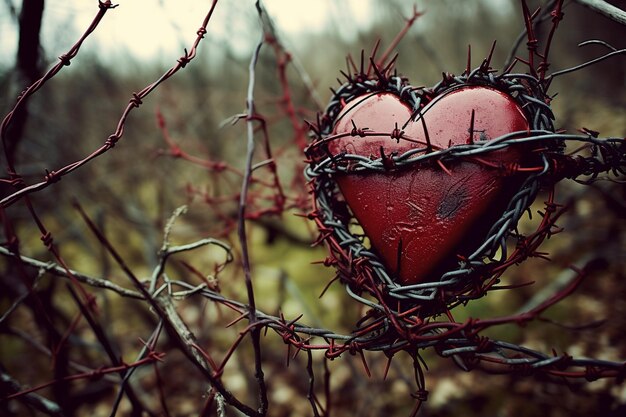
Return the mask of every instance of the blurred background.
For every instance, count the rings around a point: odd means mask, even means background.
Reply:
[[[32,203],[69,267],[131,288],[126,276],[92,235],[72,204],[77,201],[120,253],[138,277],[148,278],[157,264],[165,225],[175,209],[185,204],[188,211],[177,219],[170,237],[173,244],[183,244],[214,236],[232,245],[235,261],[221,270],[226,254],[213,246],[176,255],[166,271],[169,277],[196,285],[206,281],[219,287],[223,295],[245,302],[245,290],[236,233],[237,209],[245,156],[246,123],[237,119],[245,112],[249,61],[262,32],[253,1],[220,0],[195,58],[186,68],[157,88],[127,120],[124,135],[115,148],[32,197]],[[336,283],[319,298],[335,271],[317,263],[327,257],[324,247],[310,247],[317,234],[313,223],[297,215],[311,210],[303,174],[306,120],[313,121],[329,99],[348,56],[368,55],[379,39],[384,51],[412,15],[413,2],[364,0],[314,1],[265,0],[264,5],[275,26],[276,41],[262,46],[256,73],[255,109],[265,120],[277,174],[266,166],[256,170],[249,198],[249,238],[258,308],[270,314],[283,313],[288,319],[303,314],[301,322],[347,334],[364,312]],[[27,184],[41,181],[45,174],[90,155],[115,131],[118,120],[132,95],[160,77],[191,46],[210,2],[120,1],[87,40],[77,57],[28,101],[26,111],[15,117],[8,133],[9,145],[1,159],[4,179],[10,157]],[[559,184],[557,200],[571,208],[558,224],[566,229],[543,246],[553,261],[532,259],[510,270],[504,278],[512,285],[535,280],[532,286],[494,293],[457,310],[457,319],[500,316],[522,311],[568,281],[568,266],[598,260],[600,265],[575,294],[548,311],[546,319],[522,328],[505,325],[486,334],[543,351],[621,361],[626,358],[625,193],[623,185],[604,181],[585,187],[570,181]],[[0,370],[26,386],[34,386],[77,371],[76,365],[98,368],[107,361],[86,322],[69,326],[79,311],[60,278],[30,270],[40,306],[29,298],[5,315],[27,289],[12,263],[0,257]],[[421,416],[522,416],[625,415],[626,388],[614,380],[572,382],[464,371],[426,350],[428,400]],[[502,70],[524,25],[519,0],[421,0],[415,4],[423,12],[397,47],[397,69],[416,86],[436,84],[444,72],[463,73],[470,44],[473,67],[478,66],[497,40],[492,66]],[[77,41],[97,12],[97,1],[50,2],[7,0],[0,1],[0,113],[3,117],[13,108],[18,94],[44,74]],[[626,136],[626,59],[623,55],[556,79],[550,87],[557,127],[573,132],[583,127],[600,132],[601,136]],[[329,363],[331,416],[408,415],[413,405],[410,393],[415,391],[410,358],[398,354],[386,380],[382,376],[387,359],[383,354],[365,353],[373,376],[367,377],[359,357],[347,355]],[[199,416],[206,400],[207,385],[179,351],[165,341],[158,348],[168,353],[157,374],[148,368],[133,376],[138,395],[158,415]],[[602,45],[578,47],[578,43],[598,38],[620,49],[626,48],[626,27],[568,0],[551,50],[550,71],[571,67],[608,52]],[[262,339],[272,416],[310,416],[305,354],[285,365],[287,350],[280,337],[270,332]],[[97,297],[101,318],[125,361],[131,362],[154,327],[154,318],[144,304],[100,289],[89,288]],[[221,359],[246,323],[225,328],[238,315],[199,297],[177,302],[177,309],[206,349]],[[68,415],[108,416],[118,383],[114,378],[56,384],[38,392],[60,404]],[[22,254],[45,262],[55,260],[40,240],[40,231],[22,201],[5,208],[3,242],[16,233]],[[243,401],[255,403],[252,349],[244,342],[224,371],[223,382]],[[19,401],[0,402],[0,415],[39,415],[33,408]],[[71,328],[63,364],[51,360],[54,339]],[[268,159],[262,132],[258,131],[255,164]],[[320,381],[326,375],[322,352],[314,352],[316,375]],[[132,415],[132,405],[124,399],[118,415]],[[550,21],[538,27],[538,37],[545,39]],[[38,43],[37,28],[36,10],[43,10]],[[528,0],[532,10],[546,2]],[[2,198],[10,193],[10,187],[2,185]],[[611,2],[626,10],[626,0]],[[526,57],[524,40],[517,53]],[[277,193],[277,177],[285,198]],[[534,210],[543,208],[541,195]]]

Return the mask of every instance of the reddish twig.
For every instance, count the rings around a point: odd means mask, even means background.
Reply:
[[[542,61],[539,65],[538,69],[539,73],[539,79],[544,81],[546,72],[549,67],[549,62],[548,60],[550,48],[552,44],[554,36],[558,27],[559,22],[563,19],[563,15],[562,8],[564,0],[558,0],[555,7],[551,12],[550,15],[552,18],[552,26],[545,44],[545,48],[542,57]]]
[[[386,62],[389,56],[392,52],[398,45],[419,17],[423,15],[423,12],[419,12],[416,5],[414,5],[411,17],[405,19],[405,23],[402,29],[398,33],[387,48],[382,54],[380,58],[376,61],[375,66],[382,68],[390,65]],[[369,75],[369,69],[368,72]]]

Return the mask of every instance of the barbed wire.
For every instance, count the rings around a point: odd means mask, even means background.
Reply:
[[[480,66],[459,76],[445,74],[441,82],[430,88],[415,88],[404,78],[392,73],[393,60],[385,67],[376,66],[372,57],[366,72],[361,58],[361,69],[352,74],[343,73],[347,80],[333,95],[324,113],[312,127],[313,142],[306,151],[309,165],[305,170],[314,198],[314,209],[306,216],[315,222],[320,232],[319,242],[324,242],[331,253],[323,264],[336,268],[338,277],[352,298],[370,308],[363,321],[370,324],[354,331],[362,338],[351,341],[351,350],[366,349],[382,350],[389,353],[398,349],[434,347],[442,357],[467,353],[470,367],[483,361],[504,366],[509,373],[533,373],[539,371],[547,374],[592,380],[601,375],[624,379],[624,363],[589,359],[575,359],[565,354],[549,356],[520,346],[479,337],[480,329],[509,322],[521,323],[537,318],[543,310],[572,292],[578,282],[555,296],[541,308],[502,320],[471,321],[461,324],[451,318],[450,312],[455,306],[483,296],[496,285],[507,268],[533,256],[546,256],[536,250],[543,240],[559,232],[555,222],[565,209],[554,201],[554,185],[563,178],[570,178],[582,183],[589,183],[598,179],[601,173],[608,173],[618,179],[626,174],[626,138],[598,138],[599,133],[584,129],[580,136],[555,131],[546,88],[553,77],[545,77],[545,67],[537,75],[511,73],[512,65],[500,75],[491,69],[489,56]],[[408,286],[391,273],[374,248],[366,246],[366,235],[350,231],[359,221],[348,211],[335,177],[400,172],[410,169],[430,169],[438,163],[440,167],[462,161],[494,168],[494,175],[517,173],[527,176],[500,217],[491,227],[484,241],[466,256],[460,256],[456,268]],[[486,86],[502,92],[515,100],[529,121],[529,130],[508,133],[497,138],[456,145],[443,149],[434,147],[425,132],[426,140],[407,136],[403,129],[410,123],[425,121],[421,112],[434,98],[468,86]],[[386,131],[376,131],[354,123],[351,131],[335,131],[335,123],[346,109],[372,96],[390,93],[407,105],[413,114],[402,126]],[[372,138],[389,138],[389,144],[406,142],[402,152],[386,152],[383,144],[379,156],[351,153],[332,143],[349,137]],[[522,144],[540,150],[534,166],[486,162],[481,156]],[[517,230],[517,224],[534,201],[541,188],[549,190],[544,212],[535,232],[523,237]],[[563,154],[567,144],[579,142],[589,151],[590,156]],[[450,322],[430,321],[440,314],[448,315]],[[397,309],[392,308],[393,300],[399,300]],[[468,131],[471,138],[474,130],[470,124]],[[527,24],[531,39],[535,36]],[[578,367],[584,370],[564,370]],[[528,65],[535,68],[531,58]],[[581,270],[579,280],[586,274]]]
[[[431,88],[413,88],[405,78],[391,73],[396,58],[386,59],[402,37],[400,33],[378,61],[371,59],[367,70],[349,64],[346,83],[337,90],[317,124],[312,125],[314,141],[306,150],[309,164],[306,170],[315,199],[308,216],[321,230],[319,242],[326,242],[332,254],[323,262],[337,269],[337,276],[351,298],[369,308],[349,335],[301,323],[302,315],[292,318],[268,314],[257,308],[252,290],[244,303],[225,296],[207,283],[198,284],[172,279],[164,272],[171,255],[209,245],[220,247],[227,255],[219,270],[234,259],[229,244],[210,238],[179,246],[169,247],[167,226],[157,265],[148,279],[141,279],[133,273],[109,240],[78,206],[83,219],[129,278],[135,290],[70,269],[53,249],[52,239],[31,207],[33,218],[40,228],[44,242],[58,262],[44,262],[20,254],[15,231],[7,232],[9,242],[0,249],[0,255],[23,266],[115,293],[119,296],[143,301],[160,318],[134,361],[82,372],[64,379],[56,379],[45,386],[71,380],[120,375],[113,415],[129,385],[130,376],[137,368],[152,365],[164,357],[155,348],[163,329],[209,384],[206,406],[215,400],[219,414],[227,403],[246,415],[259,416],[267,414],[267,390],[263,378],[259,335],[263,329],[272,329],[290,349],[307,352],[308,395],[314,415],[329,415],[329,382],[325,384],[327,404],[323,406],[315,396],[311,351],[324,351],[327,360],[347,354],[359,355],[369,375],[365,351],[383,352],[391,360],[398,352],[408,352],[413,359],[416,407],[427,398],[420,350],[433,349],[443,358],[452,358],[465,371],[480,367],[488,371],[524,375],[536,374],[591,380],[609,377],[622,381],[626,374],[625,363],[573,357],[564,352],[548,354],[480,335],[485,329],[507,323],[522,325],[537,318],[548,308],[568,296],[593,269],[592,261],[579,265],[569,285],[530,310],[507,317],[456,322],[449,311],[496,288],[505,269],[530,257],[543,255],[536,251],[544,239],[560,231],[555,225],[564,208],[555,203],[554,184],[565,177],[584,184],[599,180],[604,172],[618,179],[626,173],[625,138],[600,138],[598,133],[586,129],[578,136],[555,131],[547,91],[547,48],[535,75],[510,72],[518,58],[499,75],[490,68],[490,57],[474,70],[467,69],[460,77],[445,73],[442,81]],[[373,249],[366,246],[364,237],[350,231],[355,220],[343,210],[333,177],[340,174],[383,172],[416,167],[434,161],[446,164],[460,160],[483,165],[502,173],[520,173],[527,177],[483,242],[454,268],[432,281],[409,285],[400,285]],[[442,149],[407,136],[399,126],[389,132],[374,132],[357,125],[349,134],[333,134],[333,123],[346,103],[364,95],[391,93],[410,106],[414,114],[407,122],[418,120],[419,112],[434,98],[468,85],[491,86],[513,97],[524,110],[530,125],[529,130],[509,133],[498,138]],[[219,363],[197,340],[175,307],[174,301],[202,298],[235,311],[247,323]],[[213,3],[193,46],[167,73],[132,97],[115,130],[103,146],[82,160],[47,173],[44,181],[26,186],[11,164],[10,178],[2,180],[18,189],[1,200],[2,209],[46,187],[112,148],[122,136],[127,115],[153,90],[193,59],[217,1]],[[221,379],[224,368],[247,335],[252,335],[260,408],[250,407],[228,389]],[[391,141],[413,143],[409,151],[372,158],[346,153],[330,154],[328,144],[349,136],[386,136]],[[239,117],[248,121],[249,155],[253,153],[253,122],[262,127],[267,159],[274,178],[263,185],[278,188],[273,197],[276,205],[267,212],[281,212],[286,208],[262,114],[255,112],[253,86],[258,48],[251,60],[247,115]],[[507,165],[495,166],[484,157],[519,144],[542,149],[532,166]],[[257,3],[260,20],[264,21],[264,36],[259,44],[274,45],[279,66],[279,76],[284,93],[290,97],[285,68],[290,59]],[[535,232],[523,237],[515,228],[541,189],[549,192]],[[239,224],[242,228],[248,216],[246,194],[254,167],[250,156],[243,171],[210,163],[205,165],[219,173],[224,169],[243,178],[239,204]],[[58,65],[67,65],[107,9],[115,6],[101,1],[98,19]],[[291,121],[297,146],[303,147],[296,113],[287,100],[285,111]],[[91,298],[81,299],[71,292],[83,318],[90,318]],[[44,385],[28,389],[16,383],[10,398],[26,397]],[[2,315],[0,324],[26,299],[27,292]],[[400,32],[404,35],[420,14],[415,9]],[[34,87],[24,93],[31,95],[57,72],[51,71]],[[567,143],[583,144],[576,154],[564,154]],[[178,148],[167,136],[164,122],[160,124],[173,157]],[[3,121],[2,136],[11,121],[11,113]],[[239,242],[244,249],[249,245],[244,231]],[[553,22],[553,33],[562,15],[556,12]],[[101,325],[90,320],[89,327],[99,332]],[[147,406],[140,404],[135,408],[152,414]],[[108,342],[105,336],[97,341],[106,349]],[[3,216],[5,227],[10,230],[10,221]],[[188,154],[185,159],[204,164]],[[532,23],[532,15],[525,13],[526,21]],[[530,26],[529,43],[535,37]],[[614,56],[623,51],[614,50],[607,55]],[[448,321],[439,320],[436,315],[447,317]],[[252,288],[251,277],[245,281]],[[10,377],[2,373],[2,381]]]
[[[330,239],[328,246],[334,251],[335,261],[343,264],[342,280],[356,285],[358,280],[349,264],[365,259],[377,279],[386,286],[386,294],[398,299],[433,301],[442,290],[453,289],[457,297],[476,283],[469,278],[479,270],[487,277],[504,264],[518,263],[533,252],[514,251],[515,256],[508,259],[508,237],[517,237],[516,247],[527,247],[529,242],[525,237],[512,234],[517,224],[535,198],[540,187],[551,184],[563,177],[585,175],[593,179],[601,172],[611,171],[615,175],[623,175],[625,171],[624,142],[622,138],[597,139],[589,132],[585,135],[569,135],[554,132],[552,122],[553,116],[539,80],[526,74],[495,74],[483,65],[466,75],[448,76],[434,88],[417,90],[400,77],[394,76],[347,83],[337,90],[318,126],[314,130],[316,139],[307,150],[310,163],[305,174],[311,179],[316,208],[310,215],[317,223],[320,230],[333,230],[323,238]],[[387,271],[381,260],[371,249],[364,246],[364,237],[355,235],[349,231],[353,219],[339,216],[338,189],[334,181],[335,174],[362,174],[393,171],[426,165],[427,161],[453,162],[463,160],[485,165],[483,160],[476,157],[522,144],[545,148],[536,167],[527,167],[500,165],[495,172],[532,172],[514,195],[500,219],[492,226],[483,243],[472,253],[459,262],[458,267],[426,282],[412,285],[401,285]],[[378,132],[355,126],[351,132],[332,134],[333,123],[343,106],[367,94],[390,92],[405,100],[415,113],[425,106],[431,97],[442,95],[462,86],[487,85],[505,92],[515,99],[525,111],[531,124],[529,131],[513,132],[491,140],[476,141],[466,145],[456,145],[446,149],[433,150],[431,145],[412,148],[399,155],[392,154],[375,159],[361,155],[348,153],[330,154],[328,143],[348,136],[367,136],[388,137],[390,141],[416,141],[401,132]],[[560,155],[566,143],[578,141],[594,147],[594,155],[573,160]],[[546,222],[554,224],[549,218],[558,211],[551,197],[546,204]],[[370,307],[384,309],[371,302],[366,302]],[[544,234],[551,233],[543,224]]]
[[[528,375],[541,372],[549,375],[592,380],[605,377],[624,378],[626,374],[626,365],[622,362],[616,362],[587,358],[574,358],[567,354],[551,355],[507,342],[487,338],[479,336],[479,332],[491,326],[512,323],[522,324],[535,318],[542,312],[568,295],[576,288],[593,265],[589,264],[576,271],[578,276],[567,288],[556,296],[527,312],[510,317],[483,320],[471,319],[464,323],[446,322],[435,322],[415,328],[412,340],[398,340],[384,344],[364,326],[365,332],[358,329],[351,334],[339,334],[327,329],[313,327],[299,323],[300,317],[290,320],[256,310],[255,315],[260,326],[272,329],[282,338],[284,342],[302,350],[324,350],[327,358],[331,359],[336,358],[347,352],[355,353],[363,350],[382,351],[391,355],[407,349],[418,349],[435,348],[442,357],[457,357],[468,371],[484,362],[501,366],[501,371],[513,372]],[[245,317],[249,314],[249,305],[229,298],[209,288],[204,284],[199,286],[178,280],[169,280],[165,295],[178,300],[199,296],[224,305]],[[156,289],[154,296],[163,299],[159,294],[162,290]],[[92,281],[101,280],[94,277],[88,277]],[[61,270],[59,275],[67,277]],[[31,262],[32,267],[38,265]]]
[[[11,178],[3,181],[15,186],[18,190],[0,199],[0,207],[6,208],[28,194],[42,190],[55,183],[65,176],[112,149],[123,136],[126,121],[130,113],[143,104],[143,100],[161,84],[182,69],[195,58],[199,44],[207,32],[207,26],[217,4],[217,0],[213,0],[209,10],[197,32],[197,36],[189,50],[185,49],[184,55],[179,58],[176,63],[156,80],[138,92],[134,92],[118,121],[115,131],[107,137],[103,145],[84,158],[57,169],[47,171],[42,181],[27,186],[14,167],[12,161],[8,161],[9,174]],[[11,123],[15,112],[22,106],[26,99],[40,89],[43,85],[60,71],[62,67],[70,64],[70,60],[75,57],[84,41],[97,27],[107,10],[118,7],[108,0],[103,2],[99,1],[99,11],[92,23],[77,43],[71,47],[67,53],[60,56],[60,62],[52,68],[40,79],[22,93],[14,107],[3,120],[0,129],[0,136],[6,147],[7,135],[7,130]]]

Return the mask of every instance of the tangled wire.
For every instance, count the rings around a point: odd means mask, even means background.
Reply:
[[[262,376],[260,335],[264,329],[273,329],[288,347],[288,353],[302,351],[308,355],[307,370],[310,385],[308,395],[315,416],[320,415],[315,396],[311,351],[323,351],[329,360],[347,353],[360,356],[368,373],[364,351],[381,351],[389,358],[387,371],[396,352],[407,352],[413,359],[417,389],[413,394],[418,404],[427,398],[420,350],[432,347],[440,356],[453,359],[464,371],[479,367],[494,372],[593,380],[606,377],[622,380],[626,375],[625,363],[572,357],[566,353],[543,353],[515,344],[486,337],[481,332],[491,327],[509,323],[522,325],[539,317],[544,311],[572,293],[594,266],[592,262],[575,272],[568,285],[529,310],[512,316],[456,322],[452,310],[495,289],[508,288],[498,284],[509,267],[532,257],[544,257],[538,250],[544,240],[561,230],[555,225],[564,208],[556,203],[554,185],[564,178],[587,184],[608,175],[622,180],[626,171],[626,138],[599,138],[599,133],[585,129],[577,135],[555,131],[548,92],[550,78],[625,52],[611,47],[609,54],[578,67],[546,75],[549,43],[561,17],[562,1],[551,1],[546,13],[531,14],[523,0],[526,33],[530,55],[527,63],[529,74],[512,72],[513,64],[499,74],[490,68],[490,57],[474,70],[468,68],[459,76],[445,74],[441,82],[430,88],[413,88],[406,79],[392,72],[395,59],[372,61],[367,70],[347,69],[346,79],[312,129],[313,140],[306,150],[308,161],[306,172],[313,197],[313,209],[307,215],[320,229],[319,243],[325,243],[331,254],[323,263],[336,269],[336,278],[356,302],[369,308],[349,335],[300,323],[301,316],[287,318],[264,313],[255,307],[245,233],[245,220],[269,213],[282,213],[286,206],[265,130],[267,161],[255,166],[268,166],[275,180],[267,186],[275,191],[276,208],[246,213],[246,194],[251,183],[255,123],[266,124],[253,105],[254,71],[262,43],[272,44],[279,58],[279,73],[282,80],[289,55],[281,49],[259,2],[257,8],[265,30],[251,60],[247,114],[237,116],[248,123],[248,157],[240,194],[238,219],[248,302],[229,299],[207,280],[199,285],[169,278],[164,272],[172,254],[216,244],[227,253],[224,266],[235,259],[229,246],[211,238],[186,245],[171,246],[166,242],[171,224],[166,227],[165,239],[149,281],[133,275],[114,246],[77,204],[78,210],[104,249],[110,253],[134,285],[135,291],[71,270],[58,251],[51,234],[37,214],[28,197],[53,184],[113,148],[122,137],[128,114],[139,107],[149,94],[193,59],[217,1],[213,1],[191,48],[161,77],[131,97],[114,131],[102,145],[86,157],[59,169],[48,171],[42,181],[27,185],[8,157],[8,178],[0,180],[12,189],[0,202],[3,209],[23,200],[41,234],[41,240],[56,261],[46,263],[22,255],[16,234],[0,209],[8,241],[0,247],[0,255],[37,271],[70,278],[70,293],[95,332],[113,364],[26,389],[15,383],[6,399],[17,399],[56,383],[120,373],[122,377],[112,414],[124,396],[135,397],[128,382],[134,370],[161,360],[163,356],[156,347],[163,328],[212,387],[207,405],[215,398],[219,408],[229,404],[248,416],[264,416],[268,411],[267,386]],[[348,209],[335,180],[340,175],[387,173],[428,165],[443,167],[461,163],[481,164],[506,176],[517,174],[525,178],[479,244],[450,269],[419,283],[402,283],[364,236],[355,232],[356,218]],[[517,102],[529,123],[528,129],[493,138],[439,149],[428,142],[400,154],[382,152],[379,158],[344,152],[331,152],[330,144],[345,137],[387,137],[390,142],[412,141],[399,125],[390,131],[376,132],[357,125],[350,133],[333,134],[334,126],[345,105],[365,95],[392,94],[409,107],[413,113],[408,122],[424,122],[420,112],[438,97],[467,86],[484,86],[500,91]],[[135,362],[125,364],[115,353],[96,319],[95,298],[81,288],[80,283],[109,290],[122,296],[145,302],[160,320]],[[240,316],[232,323],[249,320],[219,363],[205,351],[176,311],[174,300],[201,297],[234,310]],[[256,411],[239,400],[220,379],[226,364],[248,334],[252,339],[260,406]],[[67,65],[112,4],[106,0],[85,35],[48,73],[24,92],[0,128],[3,143],[14,113],[46,82]],[[519,145],[534,149],[531,165],[489,162],[489,155]],[[516,227],[542,190],[548,195],[535,231],[523,236]],[[538,53],[533,26],[544,17],[552,18],[553,24],[543,56]],[[0,325],[28,297],[26,292],[0,318]],[[226,164],[206,162],[203,166],[218,173],[227,169]],[[165,136],[173,157],[185,156],[177,145]],[[416,9],[401,33],[405,33],[419,15]],[[536,68],[532,60],[535,55],[543,59]],[[165,132],[165,122],[159,114],[159,127]],[[569,144],[576,145],[572,153],[566,153]]]
[[[406,79],[390,72],[390,67],[378,68],[372,59],[373,76],[363,70],[351,76],[344,74],[348,80],[336,91],[324,113],[312,129],[314,138],[306,153],[308,160],[306,171],[314,198],[314,209],[309,215],[321,232],[319,240],[328,246],[330,255],[324,263],[337,269],[337,276],[350,296],[371,308],[360,322],[350,343],[351,349],[382,350],[389,354],[408,349],[413,351],[433,345],[441,356],[463,355],[463,368],[468,368],[482,361],[501,365],[509,372],[521,371],[526,373],[541,370],[553,375],[578,376],[593,379],[601,375],[624,377],[626,369],[623,364],[546,355],[515,345],[482,337],[479,332],[488,327],[509,322],[522,323],[537,317],[541,312],[573,291],[587,271],[581,270],[571,286],[536,308],[521,315],[492,320],[470,320],[465,323],[456,323],[450,313],[453,307],[483,296],[496,285],[507,268],[534,256],[544,256],[536,250],[545,239],[560,231],[554,224],[564,209],[554,201],[554,185],[565,177],[590,184],[603,172],[618,177],[626,175],[626,140],[619,138],[600,139],[597,132],[585,130],[579,135],[556,132],[544,82],[530,74],[494,73],[486,59],[480,67],[459,76],[444,74],[444,79],[432,88],[413,88]],[[536,166],[523,168],[516,164],[503,164],[495,168],[504,172],[526,172],[525,180],[510,200],[500,218],[492,225],[483,242],[468,256],[460,256],[456,268],[418,283],[404,284],[390,272],[376,250],[367,246],[365,236],[352,231],[357,219],[347,210],[336,180],[337,175],[383,173],[423,166],[426,161],[448,164],[463,161],[487,164],[480,156],[516,145],[530,143],[539,149]],[[503,92],[514,99],[523,110],[529,122],[530,130],[513,132],[496,138],[434,150],[429,142],[423,147],[412,148],[399,155],[393,153],[376,158],[345,152],[331,152],[329,143],[349,135],[345,133],[333,133],[335,123],[342,109],[360,96],[391,92],[412,109],[411,122],[421,118],[420,111],[435,97],[464,86],[487,86]],[[517,224],[527,211],[541,189],[548,189],[548,197],[536,230],[524,236],[517,231]],[[412,140],[398,126],[390,132],[373,132],[362,126],[354,126],[349,136],[386,136],[391,141]],[[583,144],[572,154],[565,154],[566,145],[572,143]],[[563,371],[569,367],[584,367],[583,372]],[[441,314],[448,315],[449,321],[436,321]],[[590,151],[586,157],[578,153],[583,149]]]

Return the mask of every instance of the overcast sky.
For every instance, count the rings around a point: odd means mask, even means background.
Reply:
[[[85,49],[96,51],[105,59],[113,57],[121,51],[127,51],[138,60],[153,59],[169,61],[179,56],[183,47],[190,45],[195,37],[195,32],[209,8],[211,1],[138,0],[118,0],[119,7],[108,12],[100,26],[85,45]],[[264,0],[264,4],[282,33],[291,38],[307,32],[324,30],[329,24],[341,24],[347,37],[359,28],[367,27],[373,18],[371,0],[347,0],[340,2],[329,0]],[[98,10],[98,0],[65,0],[61,1],[46,1],[43,20],[42,43],[47,56],[56,56],[68,49],[79,35],[89,24]],[[249,19],[241,14],[254,11],[254,0],[221,0],[209,25],[209,35],[216,41],[229,42],[235,50],[244,53],[250,46]],[[9,11],[8,3],[13,2],[19,10],[20,0],[0,1],[0,59],[5,67],[13,64],[17,43],[17,26]],[[350,15],[350,22],[336,16]]]

